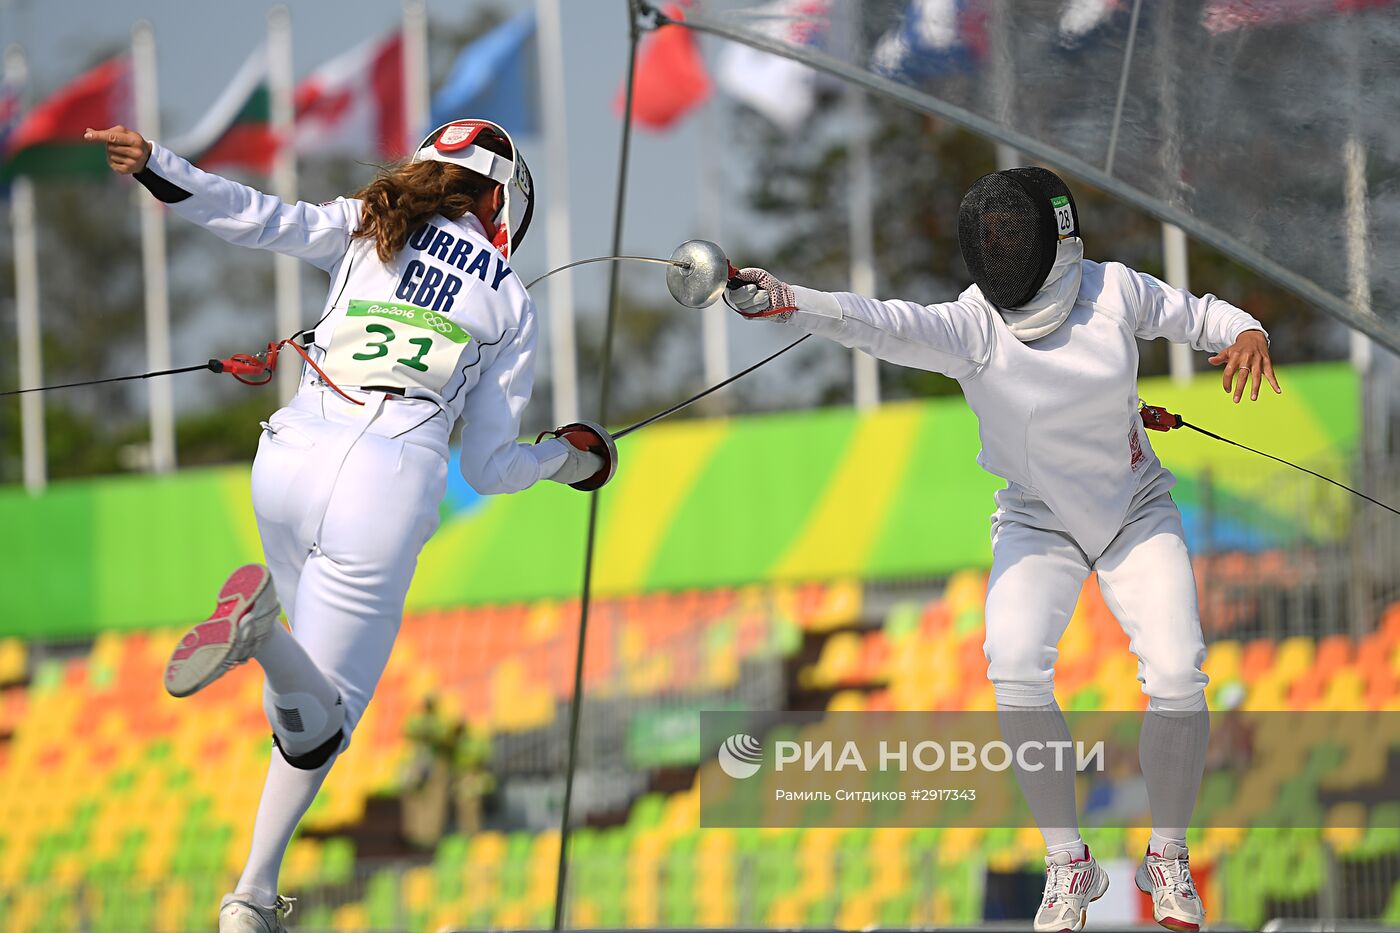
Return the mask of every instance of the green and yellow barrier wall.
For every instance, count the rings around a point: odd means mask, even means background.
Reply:
[[[960,398],[889,404],[861,415],[847,409],[664,423],[621,442],[620,476],[603,494],[594,589],[601,595],[843,577],[873,580],[942,574],[989,563],[988,521],[1000,481],[977,468],[976,421]],[[79,637],[103,630],[172,625],[203,616],[217,587],[232,566],[261,558],[244,465],[157,477],[122,477],[58,484],[35,498],[16,487],[0,489],[0,635]],[[410,610],[559,597],[575,593],[580,583],[587,498],[552,482],[512,496],[478,498],[452,468],[442,527],[423,553],[409,601]],[[1142,396],[1214,431],[1337,476],[1345,473],[1360,432],[1357,380],[1345,364],[1316,364],[1282,371],[1285,395],[1234,406],[1211,373],[1181,387],[1163,379],[1143,380]],[[1194,530],[1208,470],[1213,510],[1225,503],[1235,527],[1211,528],[1215,546],[1267,547],[1277,530],[1297,521],[1277,499],[1269,462],[1184,430],[1151,437],[1160,457],[1181,479],[1175,495]],[[1305,530],[1312,535],[1334,535],[1343,530],[1336,521]]]

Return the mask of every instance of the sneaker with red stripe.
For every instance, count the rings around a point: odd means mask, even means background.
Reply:
[[[219,593],[217,606],[209,618],[190,629],[178,644],[165,671],[164,681],[167,691],[176,698],[188,696],[207,686],[233,667],[246,662],[269,635],[280,611],[268,569],[260,564],[242,566],[230,576]]]
[[[1035,917],[1033,926],[1036,931],[1078,931],[1084,928],[1087,915],[1087,904],[1100,898],[1109,888],[1109,876],[1093,858],[1086,845],[1083,858],[1076,859],[1068,852],[1061,852],[1046,857],[1047,878],[1042,902]]]
[[[1168,842],[1160,854],[1148,850],[1135,875],[1136,887],[1152,897],[1154,920],[1167,929],[1181,933],[1193,933],[1200,930],[1204,920],[1204,909],[1190,872],[1187,848]]]

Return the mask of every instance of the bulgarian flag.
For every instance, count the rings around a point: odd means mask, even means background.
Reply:
[[[84,129],[102,128],[130,121],[133,108],[131,93],[131,63],[128,55],[122,54],[98,65],[74,80],[37,105],[24,117],[8,140],[8,158],[0,172],[0,182],[23,174],[38,179],[80,176],[98,176],[107,174],[104,144],[83,141]]]
[[[270,123],[271,99],[266,47],[264,43],[255,49],[202,120],[186,134],[168,142],[168,148],[204,168],[238,167],[265,174],[270,172],[278,147],[278,140]]]
[[[302,155],[341,155],[387,161],[403,157],[407,152],[402,32],[397,31],[385,37],[370,40],[326,62],[298,85],[295,95],[295,148]]]

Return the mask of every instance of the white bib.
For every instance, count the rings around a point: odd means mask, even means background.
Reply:
[[[439,394],[453,375],[464,347],[472,338],[466,331],[442,314],[410,304],[353,299],[333,332],[322,368],[331,380],[341,386],[385,386],[404,389],[421,388]]]

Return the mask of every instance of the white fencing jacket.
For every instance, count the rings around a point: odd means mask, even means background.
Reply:
[[[351,239],[363,213],[360,200],[341,198],[322,204],[285,204],[281,199],[198,169],[161,145],[154,145],[149,163],[137,178],[179,215],[238,245],[274,250],[303,259],[331,275],[331,286],[308,351],[336,384],[358,399],[370,396],[365,387],[394,390],[369,430],[447,452],[451,427],[463,419],[461,473],[480,494],[516,492],[554,474],[565,456],[518,442],[521,415],[532,391],[537,315],[527,290],[471,214],[453,222],[438,216],[416,231],[406,246],[387,264],[378,260],[373,239]],[[287,408],[338,420],[352,417],[356,407],[337,396],[305,365],[299,392]],[[300,362],[284,347],[279,365]]]
[[[850,293],[829,293],[793,286],[797,309],[787,323],[896,364],[942,373],[958,380],[978,420],[982,448],[977,462],[986,470],[1007,480],[1019,498],[1031,497],[1044,503],[1091,560],[1099,556],[1118,533],[1135,493],[1164,474],[1140,421],[1137,376],[1139,358],[1137,340],[1163,337],[1216,353],[1233,343],[1242,332],[1263,327],[1246,312],[1214,296],[1198,297],[1119,263],[1083,262],[1077,300],[1064,323],[1046,336],[1024,343],[1013,336],[1004,320],[974,284],[952,302],[926,306],[905,300],[877,301]]]

